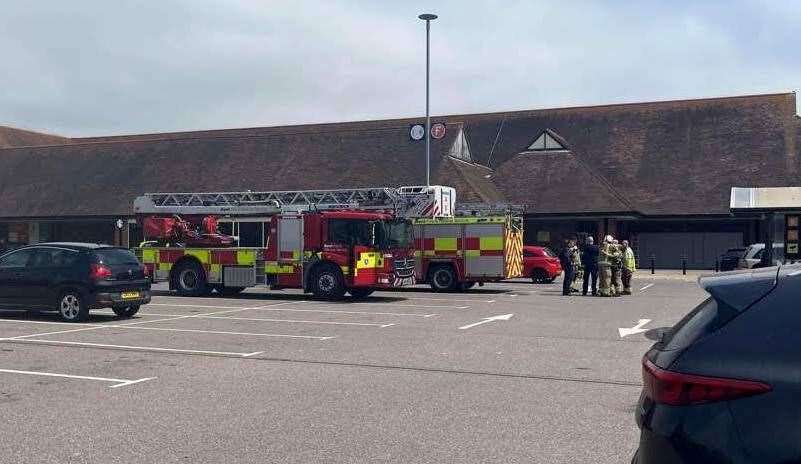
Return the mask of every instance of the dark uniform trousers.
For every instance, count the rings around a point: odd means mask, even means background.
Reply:
[[[591,285],[592,295],[597,295],[598,269],[597,264],[596,266],[589,267],[589,266],[585,268],[583,279],[583,285],[582,292],[585,296],[588,292],[590,282],[591,280]]]

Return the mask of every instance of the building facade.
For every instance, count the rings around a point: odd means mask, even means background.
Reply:
[[[690,268],[710,268],[725,249],[759,241],[764,231],[759,216],[732,216],[729,211],[730,187],[798,186],[801,181],[801,120],[796,113],[795,93],[720,98],[433,117],[447,127],[443,136],[432,141],[431,182],[457,187],[457,201],[510,203],[526,206],[526,243],[558,247],[565,237],[613,235],[631,240],[642,266],[654,258],[656,267],[679,267],[685,257]],[[142,239],[131,210],[133,199],[144,192],[177,191],[287,190],[379,186],[419,185],[425,178],[424,142],[411,139],[408,129],[421,118],[73,139],[0,127],[0,247],[49,240],[86,240],[132,245]]]

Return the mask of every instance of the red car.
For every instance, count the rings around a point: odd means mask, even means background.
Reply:
[[[562,269],[559,260],[553,252],[548,247],[534,246],[523,246],[523,253],[524,276],[531,277],[534,283],[551,283],[562,273]]]

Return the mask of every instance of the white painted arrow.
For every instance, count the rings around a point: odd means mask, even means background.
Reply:
[[[483,324],[490,322],[504,320],[504,321],[508,320],[512,318],[514,314],[505,314],[503,315],[499,315],[485,318],[481,321],[463,326],[459,327],[460,330],[464,330]]]
[[[618,328],[620,337],[624,337],[630,335],[646,332],[649,329],[643,329],[643,327],[652,321],[649,319],[639,319],[637,324],[630,328]]]

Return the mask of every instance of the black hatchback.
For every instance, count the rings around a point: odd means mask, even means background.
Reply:
[[[121,248],[95,244],[77,243],[43,243],[20,248],[0,256],[0,309],[56,310],[65,321],[74,322],[86,320],[91,308],[111,308],[119,317],[131,317],[139,311],[141,305],[149,303],[151,298],[150,279],[145,268],[131,251]]]
[[[793,265],[730,273],[698,279],[700,284],[711,296],[661,337],[642,359],[644,387],[635,415],[641,432],[639,448],[632,462],[638,464],[699,463],[757,463],[762,464],[801,463],[801,266]]]

